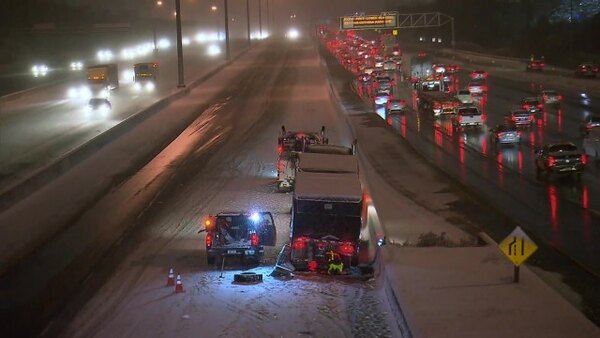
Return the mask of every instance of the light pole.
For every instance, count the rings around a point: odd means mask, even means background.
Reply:
[[[270,35],[271,28],[270,15],[270,0],[266,0],[267,8],[266,7],[267,23],[267,34]]]
[[[215,25],[217,29],[217,43],[221,42],[220,41],[220,27],[218,17],[216,14],[218,8],[216,5],[212,5],[211,8],[211,12],[213,13],[215,20]]]
[[[263,35],[262,30],[262,0],[258,0],[259,2],[259,39],[262,39]]]
[[[246,0],[247,19],[247,32],[248,46],[251,46],[251,42],[250,23],[250,11],[249,0]]]
[[[178,63],[178,88],[185,88],[184,78],[183,57],[182,39],[181,20],[181,3],[180,5],[181,0],[175,0],[176,8],[175,14],[176,18],[177,45]]]
[[[230,61],[230,46],[229,27],[228,6],[228,0],[224,0],[224,9],[225,29],[225,33],[226,53],[226,61]]]

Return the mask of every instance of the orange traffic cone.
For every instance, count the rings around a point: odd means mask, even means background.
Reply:
[[[173,268],[170,268],[169,270],[167,284],[165,285],[170,286],[174,286],[175,284],[175,279],[174,272]]]
[[[175,292],[176,293],[182,293],[184,292],[183,285],[182,283],[180,274],[178,274],[176,279]]]

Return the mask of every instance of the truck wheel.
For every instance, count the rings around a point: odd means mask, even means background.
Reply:
[[[263,281],[263,275],[252,272],[242,272],[244,273],[234,274],[234,282],[237,283],[259,283]]]

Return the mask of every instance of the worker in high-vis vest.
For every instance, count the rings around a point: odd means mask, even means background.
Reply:
[[[338,253],[332,251],[328,251],[327,253],[328,263],[328,274],[333,274],[340,273],[340,275],[343,271],[343,263],[341,257]]]

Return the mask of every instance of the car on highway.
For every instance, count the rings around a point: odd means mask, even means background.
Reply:
[[[519,144],[521,140],[521,133],[514,124],[500,124],[490,129],[490,137],[493,144],[498,145],[515,144]]]
[[[481,79],[486,79],[488,78],[488,74],[486,71],[480,70],[475,70],[470,73],[470,78],[474,80]]]
[[[486,81],[482,79],[474,79],[476,80],[472,80],[468,83],[467,88],[472,95],[483,95],[487,93],[488,89]]]
[[[88,103],[85,109],[86,113],[89,114],[100,115],[101,117],[105,117],[109,114],[112,109],[112,106],[109,100],[105,98],[91,98]]]
[[[389,91],[381,90],[376,93],[374,98],[374,102],[376,106],[382,106],[386,104],[391,98],[391,95]]]
[[[445,68],[446,73],[453,74],[458,73],[460,69],[460,67],[458,65],[454,64],[447,64]]]
[[[446,72],[446,69],[444,64],[435,64],[431,66],[433,67],[432,68],[433,72],[438,74],[442,74]]]
[[[227,257],[236,258],[240,258],[246,262],[259,263],[264,253],[264,246],[274,246],[276,242],[276,229],[272,214],[269,212],[222,212],[215,215],[210,215],[206,217],[203,224],[204,228],[199,232],[206,232],[205,242],[208,266],[216,263],[220,263]]]
[[[580,77],[595,78],[599,72],[599,67],[590,62],[579,64],[575,71],[575,75],[576,77]]]
[[[386,60],[383,64],[383,69],[386,71],[392,71],[396,70],[396,64],[394,61],[390,60]]]
[[[539,72],[543,71],[545,67],[545,63],[543,61],[539,60],[528,61],[526,68],[526,71],[534,71]]]
[[[505,116],[505,124],[513,125],[516,127],[529,127],[533,125],[535,120],[534,113],[521,109],[511,109]]]
[[[405,100],[399,99],[391,99],[385,104],[386,114],[388,114],[394,112],[401,112],[407,107],[407,103]]]
[[[468,89],[464,89],[458,91],[456,96],[460,102],[464,104],[467,103],[473,103],[473,101],[474,101],[470,91]]]
[[[600,115],[595,115],[597,116],[591,116],[585,121],[580,125],[580,131],[583,136],[587,135],[593,130],[600,130]]]
[[[392,83],[390,78],[388,77],[376,77],[373,84],[375,89],[382,91],[391,91],[392,87]]]
[[[542,90],[538,96],[538,100],[544,104],[548,104],[549,105],[554,104],[558,104],[563,100],[563,96],[558,93],[554,90]]]
[[[381,68],[383,68],[384,62],[385,61],[383,57],[379,56],[378,55],[375,59],[374,66],[376,69]]]
[[[591,156],[598,166],[600,163],[600,128],[594,129],[596,130],[591,130],[589,134],[583,139],[583,143],[582,147],[583,151],[587,156]]]
[[[363,73],[358,76],[358,81],[361,82],[370,82],[372,80],[372,76],[370,74],[366,73]]]
[[[520,102],[520,105],[522,109],[527,111],[531,113],[539,113],[543,112],[544,106],[543,108],[543,104],[539,101],[537,97],[523,97]]]
[[[483,119],[482,115],[476,105],[470,104],[465,104],[455,108],[452,118],[452,124],[455,130],[459,130],[468,127],[481,127],[483,124]]]
[[[394,56],[389,59],[394,62],[396,66],[396,69],[400,69],[400,68],[402,65],[402,57],[400,56]]]
[[[551,174],[562,175],[571,175],[579,179],[587,162],[587,157],[577,146],[572,143],[557,143],[555,144],[549,144],[540,149],[535,152],[535,157],[536,173],[539,175],[544,174],[547,176]]]
[[[363,69],[363,72],[366,74],[372,75],[373,71],[374,73],[374,68],[369,66]]]

